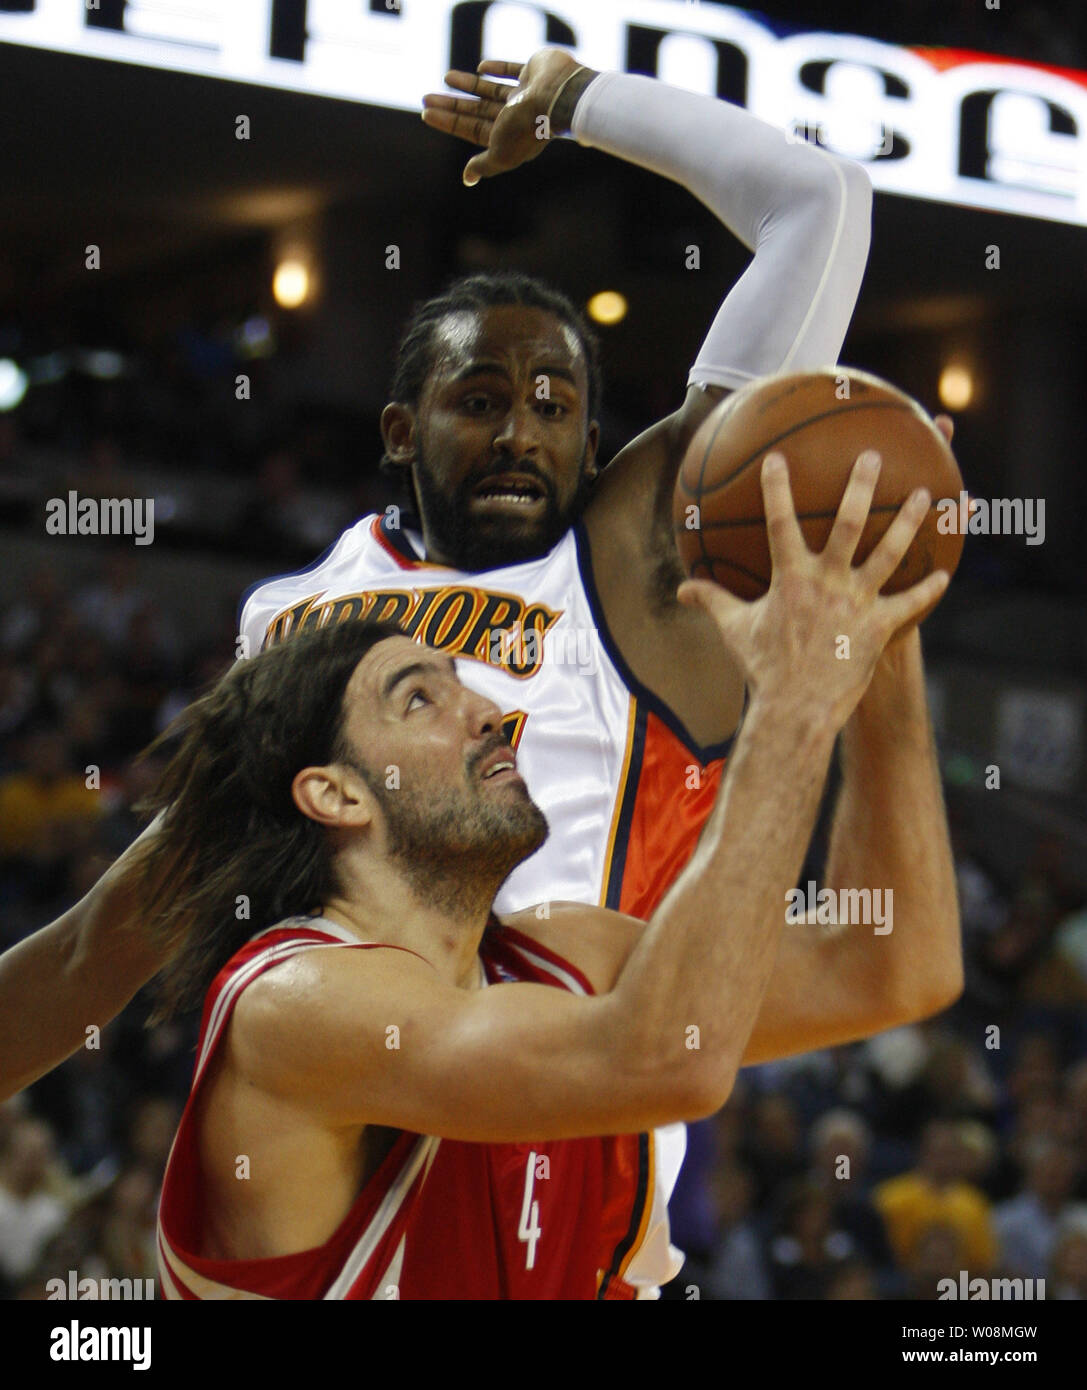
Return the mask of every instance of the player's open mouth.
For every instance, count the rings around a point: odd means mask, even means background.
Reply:
[[[488,758],[484,764],[480,775],[482,780],[500,779],[519,776],[516,769],[516,760],[506,749],[497,751]]]
[[[545,490],[538,480],[526,475],[512,474],[487,478],[476,487],[473,493],[473,500],[481,504],[510,506],[529,510],[542,505],[545,501]]]

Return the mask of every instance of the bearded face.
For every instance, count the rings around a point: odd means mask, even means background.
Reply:
[[[387,850],[421,901],[446,909],[480,893],[489,901],[512,871],[544,843],[549,832],[547,820],[515,772],[492,769],[495,761],[511,750],[501,737],[466,761],[463,780],[455,779],[452,785],[414,784],[405,780],[395,791],[387,788],[383,775],[359,762],[355,766],[381,805]]]
[[[516,766],[516,755],[503,734],[499,707],[461,682],[451,657],[400,635],[378,642],[356,667],[345,692],[343,722],[336,741],[334,760],[359,774],[377,805],[373,828],[376,848],[408,882],[421,901],[462,910],[468,901],[489,907],[506,876],[546,840],[547,819],[532,800]],[[387,775],[391,764],[398,772],[390,785]]]
[[[562,502],[552,479],[529,458],[509,464],[500,461],[481,474],[467,475],[449,489],[432,470],[421,451],[413,468],[418,504],[429,556],[440,554],[453,568],[474,573],[526,561],[548,553],[583,513],[593,490],[593,475],[586,468],[584,453],[575,493]]]
[[[550,551],[584,510],[596,475],[597,425],[587,419],[588,375],[583,351],[575,330],[551,313],[512,304],[484,310],[453,313],[435,327],[432,364],[415,407],[389,405],[382,417],[387,446],[410,467],[428,560],[467,571],[478,571],[535,558]]]

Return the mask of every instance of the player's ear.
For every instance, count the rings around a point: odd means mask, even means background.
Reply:
[[[292,796],[296,806],[302,814],[322,825],[359,830],[372,822],[374,810],[374,797],[364,780],[356,773],[340,764],[305,767],[298,772],[292,782]]]
[[[601,470],[597,462],[597,456],[600,434],[599,422],[594,419],[588,424],[583,464],[583,468],[590,478],[595,478]]]
[[[380,426],[387,457],[398,464],[410,465],[415,459],[415,413],[409,405],[398,402],[390,402],[383,409],[380,420]]]

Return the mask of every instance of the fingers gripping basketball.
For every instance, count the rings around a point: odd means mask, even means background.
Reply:
[[[953,574],[962,551],[962,533],[938,530],[938,503],[946,498],[958,502],[963,480],[945,437],[918,404],[903,392],[871,375],[854,370],[835,368],[760,380],[729,397],[707,417],[692,440],[677,479],[674,500],[674,525],[679,554],[691,578],[711,578],[741,598],[754,599],[767,592],[772,568],[772,549],[760,484],[760,464],[769,452],[785,453],[800,534],[810,549],[820,553],[827,543],[854,464],[865,451],[877,450],[882,462],[867,518],[857,542],[852,563],[863,564],[891,524],[902,505],[919,486],[928,489],[931,503],[916,536],[880,590],[884,594],[900,593],[939,568]]]

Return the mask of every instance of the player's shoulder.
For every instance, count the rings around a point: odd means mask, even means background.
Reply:
[[[386,1019],[390,998],[402,999],[414,982],[433,984],[435,968],[414,951],[388,943],[352,940],[347,932],[303,942],[268,959],[265,967],[238,991],[230,1020],[227,1048],[234,1065],[255,1079],[280,1073],[285,1056],[318,1058],[323,1047],[333,1035],[351,1036],[370,1021]]]
[[[239,998],[252,1014],[270,1005],[281,1018],[283,1010],[293,1008],[300,1011],[325,1005],[331,995],[345,987],[354,991],[358,978],[371,976],[377,981],[390,972],[423,970],[433,974],[433,967],[415,951],[394,943],[359,939],[345,929],[327,930],[328,924],[322,919],[320,924],[297,939],[288,939],[285,949],[272,948],[265,959],[265,967],[247,986]]]
[[[644,930],[645,923],[628,915],[591,905],[566,901],[542,903],[516,912],[505,912],[497,919],[502,926],[540,947],[551,956],[576,968],[587,979],[596,995],[611,991],[629,954]]]
[[[239,604],[239,626],[243,628],[256,615],[268,607],[276,608],[302,592],[314,592],[320,589],[329,575],[345,563],[355,560],[364,552],[370,540],[376,514],[367,514],[348,527],[311,563],[298,569],[262,578],[251,585],[244,591]]]

